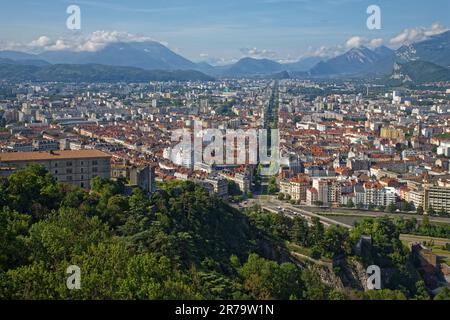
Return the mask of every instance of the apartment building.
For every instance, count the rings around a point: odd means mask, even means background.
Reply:
[[[51,151],[51,150],[55,151],[60,149],[60,145],[59,141],[55,140],[34,140],[33,143],[33,150],[36,151]]]
[[[294,178],[290,181],[291,197],[294,200],[304,202],[302,201],[306,201],[306,193],[308,188],[310,188],[310,184],[308,178],[298,177]]]
[[[393,203],[396,204],[396,193],[395,188],[391,187],[384,187],[379,183],[365,183],[362,185],[355,185],[355,196],[356,204],[361,204],[365,206],[373,205],[378,206],[387,206]]]
[[[57,181],[71,184],[79,186],[83,188],[90,188],[90,180],[97,176],[105,178],[110,178],[111,165],[110,164],[111,156],[104,152],[96,150],[78,150],[76,151],[68,150],[63,151],[33,152],[0,153],[0,167],[5,167],[9,168],[7,174],[12,173],[13,171],[25,168],[29,164],[34,163],[42,165],[54,176]]]
[[[434,186],[429,186],[424,189],[424,209],[432,208],[438,212],[442,210],[447,211],[445,212],[450,212],[450,188],[446,187]]]
[[[155,167],[148,165],[138,166],[134,165],[118,164],[113,164],[111,170],[112,178],[118,179],[119,178],[126,178],[129,182],[128,188],[139,187],[144,193],[149,194],[153,193],[156,189],[155,184]]]
[[[413,203],[415,208],[421,207],[424,208],[424,194],[423,190],[409,190],[407,194],[406,200]]]
[[[203,180],[197,181],[201,184],[208,190],[210,194],[214,193],[215,194],[219,197],[227,197],[228,195],[228,181],[227,179],[220,176],[217,176],[213,175],[215,176],[210,176],[207,178]]]
[[[290,181],[286,179],[282,179],[281,181],[280,179],[279,185],[280,193],[287,195],[290,195],[291,193],[291,186]]]
[[[316,204],[318,200],[318,193],[316,189],[314,188],[309,188],[308,190],[307,188],[306,199],[306,203],[311,206]]]
[[[333,179],[314,179],[312,185],[317,192],[318,201],[324,204],[339,204],[341,200],[341,184],[337,180]]]
[[[310,188],[310,183],[308,178],[303,176],[298,176],[291,179],[283,179],[279,181],[280,192],[291,197],[292,200],[304,202],[307,200],[307,189]]]
[[[251,183],[249,175],[246,173],[235,173],[235,175],[233,181],[239,186],[239,190],[245,194],[249,192],[251,188]]]

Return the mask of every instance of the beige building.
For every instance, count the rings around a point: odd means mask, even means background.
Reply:
[[[43,166],[60,182],[73,184],[85,188],[90,188],[90,180],[97,176],[105,178],[110,178],[111,163],[110,165],[111,156],[104,152],[96,150],[66,150],[65,151],[33,152],[0,153],[0,167],[9,169],[3,173],[9,174],[16,170],[25,168],[28,164],[35,163]]]
[[[308,188],[310,188],[310,183],[308,178],[304,177],[296,177],[289,180],[286,179],[280,180],[279,185],[280,189],[280,193],[290,196],[292,200],[303,202],[307,201],[306,200],[306,193]]]
[[[414,204],[415,208],[421,207],[424,208],[424,194],[423,190],[410,190],[407,194],[407,198],[405,199],[409,202],[411,202]]]
[[[391,127],[382,127],[380,131],[380,137],[383,138],[391,139],[395,139],[403,141],[405,138],[405,134],[402,129],[395,128]]]
[[[317,191],[318,201],[324,204],[334,204],[336,205],[340,203],[341,199],[341,184],[334,179],[314,179],[312,184],[313,188]]]
[[[288,180],[282,179],[284,180],[280,180],[279,185],[280,189],[280,193],[287,195],[290,195],[291,193],[291,185],[289,181],[290,180]]]
[[[318,193],[316,189],[314,188],[311,188],[307,189],[306,197],[307,197],[306,201],[307,205],[314,206],[312,205],[316,205],[316,203],[318,200]]]
[[[306,193],[308,188],[310,188],[310,184],[308,179],[298,177],[300,178],[295,178],[290,181],[291,189],[291,198],[294,200],[303,202],[306,201]]]
[[[443,210],[450,213],[450,188],[446,187],[433,186],[425,187],[424,194],[424,208],[427,209],[431,207],[437,212]]]

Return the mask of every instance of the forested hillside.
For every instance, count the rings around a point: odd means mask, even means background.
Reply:
[[[351,232],[338,228],[323,229],[319,222],[310,227],[301,219],[292,220],[275,215],[260,213],[256,210],[242,213],[234,209],[222,200],[211,196],[201,187],[190,182],[179,182],[167,184],[149,199],[136,189],[132,195],[124,195],[124,182],[94,178],[91,191],[57,183],[43,167],[33,165],[0,180],[0,298],[5,299],[314,299],[429,298],[408,268],[408,253],[399,241],[396,226],[387,220],[366,221]],[[362,261],[368,259],[397,270],[396,277],[388,283],[385,290],[363,294],[351,288],[337,288],[323,282],[315,269],[299,262],[291,255],[287,245],[291,243],[317,251],[317,255],[331,259],[351,256]],[[372,234],[376,245],[373,254],[366,257],[354,257],[352,247],[361,234]],[[81,270],[81,290],[68,290],[66,286],[68,265],[78,265]]]

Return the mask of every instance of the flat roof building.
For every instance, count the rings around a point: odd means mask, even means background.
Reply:
[[[97,176],[105,178],[110,178],[111,165],[110,164],[111,156],[107,153],[97,150],[63,150],[65,151],[31,152],[0,153],[0,167],[9,167],[8,173],[12,173],[16,170],[22,169],[32,163],[40,164],[48,170],[55,178],[59,182],[68,183],[79,186],[83,188],[90,188],[90,180]]]

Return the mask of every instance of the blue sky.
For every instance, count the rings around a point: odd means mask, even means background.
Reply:
[[[388,41],[406,29],[412,30],[422,27],[424,33],[433,23],[440,23],[442,28],[450,27],[450,0],[442,0],[257,0],[130,0],[126,1],[110,0],[61,0],[29,1],[18,0],[14,1],[2,1],[0,13],[0,43],[4,48],[28,43],[44,35],[54,41],[62,37],[66,42],[72,37],[87,37],[97,30],[126,32],[130,34],[148,37],[160,41],[181,54],[193,60],[216,59],[232,60],[247,55],[284,60],[295,59],[303,55],[344,49],[346,41],[352,37],[359,37],[361,41],[367,43],[373,39],[383,39],[385,44],[393,45]],[[82,21],[80,32],[67,30],[65,23],[67,18],[66,9],[71,3],[81,7]],[[382,30],[368,30],[366,26],[367,7],[372,4],[376,4],[381,8]]]

